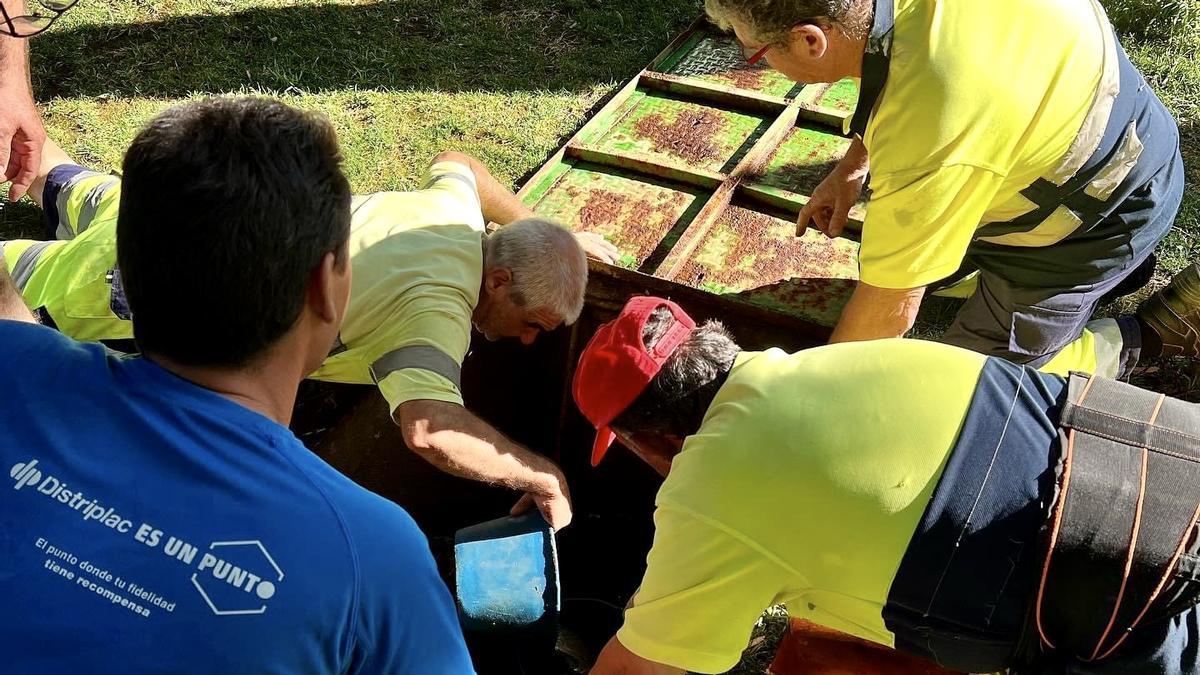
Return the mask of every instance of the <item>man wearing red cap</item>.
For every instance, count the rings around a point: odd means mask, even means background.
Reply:
[[[654,297],[633,298],[617,319],[601,327],[582,354],[573,385],[576,404],[598,430],[591,460],[596,463],[616,438],[666,477],[656,499],[655,536],[643,582],[626,612],[624,625],[601,654],[593,673],[722,673],[737,663],[760,613],[771,604],[785,604],[793,620],[802,620],[962,671],[1072,672],[1105,673],[1200,673],[1196,584],[1173,576],[1200,511],[1200,424],[1198,407],[1109,380],[1078,375],[1067,379],[956,347],[914,339],[839,344],[797,352],[743,352],[718,322],[697,325],[676,304]],[[1116,545],[1099,551],[1093,543],[1112,535]],[[1151,550],[1167,550],[1166,561],[1152,557]],[[1161,515],[1179,505],[1184,516]],[[1175,518],[1170,534],[1158,523]]]

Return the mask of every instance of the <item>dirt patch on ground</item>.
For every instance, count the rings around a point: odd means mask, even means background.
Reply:
[[[679,156],[692,165],[699,165],[709,160],[721,158],[721,151],[714,142],[714,137],[725,129],[727,119],[710,110],[684,110],[680,111],[672,122],[668,123],[661,113],[651,113],[637,120],[633,127],[637,133],[651,142],[654,151]]]

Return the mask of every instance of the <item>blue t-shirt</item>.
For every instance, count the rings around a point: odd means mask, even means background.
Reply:
[[[307,450],[288,429],[224,397],[185,381],[143,358],[118,358],[97,345],[78,343],[41,326],[0,321],[0,466],[9,480],[0,489],[0,657],[4,673],[473,673],[449,592],[437,572],[425,538],[403,509],[359,487]]]

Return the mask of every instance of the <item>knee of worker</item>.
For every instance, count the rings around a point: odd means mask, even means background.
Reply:
[[[1038,368],[1043,373],[1065,376],[1073,371],[1097,375],[1109,378],[1117,378],[1123,374],[1125,341],[1119,323],[1114,319],[1100,319],[1089,323],[1082,332],[1079,338],[1069,344]]]
[[[63,165],[52,170],[47,179],[44,209],[47,221],[48,234],[59,240],[70,240],[80,235],[98,223],[116,218],[119,205],[120,189],[120,179],[114,176],[98,172],[76,165]]]
[[[1039,289],[1018,287],[1002,279],[981,275],[977,290],[963,305],[944,338],[947,343],[1020,364],[1041,369],[1081,336],[1095,303],[1088,295],[1070,292],[1052,292]]]
[[[948,344],[1019,364],[1039,368],[1052,360],[1073,342],[1069,339],[1060,337],[1061,331],[1049,329],[1034,322],[1030,325],[1015,315],[1009,315],[1006,322],[1002,313],[998,316],[990,313],[985,316],[969,311],[972,303],[968,301],[941,340]]]

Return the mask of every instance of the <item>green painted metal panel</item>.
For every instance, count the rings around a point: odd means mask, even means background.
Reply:
[[[784,189],[800,194],[809,195],[843,157],[851,143],[849,139],[824,128],[802,122],[800,126],[793,128],[774,153],[762,173],[755,176],[752,181]]]
[[[826,325],[832,325],[846,302],[858,276],[857,243],[846,239],[829,239],[811,228],[803,237],[795,237],[795,222],[770,216],[735,204],[722,213],[695,254],[675,280],[690,286],[725,295],[733,294],[751,304],[786,313]]]
[[[762,117],[653,93],[638,92],[631,104],[592,145],[598,149],[626,153],[650,159],[670,162],[715,171],[728,170],[745,154],[751,143],[770,123]]]
[[[794,237],[794,215],[850,146],[842,128],[857,104],[857,84],[851,80],[803,87],[767,67],[747,65],[735,40],[699,23],[654,61],[655,70],[681,79],[664,85],[662,79],[637,77],[587,123],[580,132],[533,177],[520,196],[538,213],[558,220],[574,230],[600,232],[622,251],[621,266],[811,323],[833,325],[856,282],[858,244],[849,239],[828,239],[812,229],[803,238]]]
[[[557,177],[552,184],[541,190],[542,198],[531,206],[537,214],[560,221],[574,231],[599,232],[622,252],[621,266],[631,269],[641,269],[657,250],[663,254],[655,257],[660,260],[679,237],[679,225],[687,226],[707,196],[693,188],[677,186],[649,177],[636,177],[621,171],[586,163],[579,163]]]
[[[763,62],[753,65],[747,64],[739,46],[731,37],[720,35],[706,35],[699,39],[688,43],[677,52],[678,56],[672,66],[663,70],[668,73],[781,97],[789,97],[800,91],[802,87],[785,76],[771,69]]]

